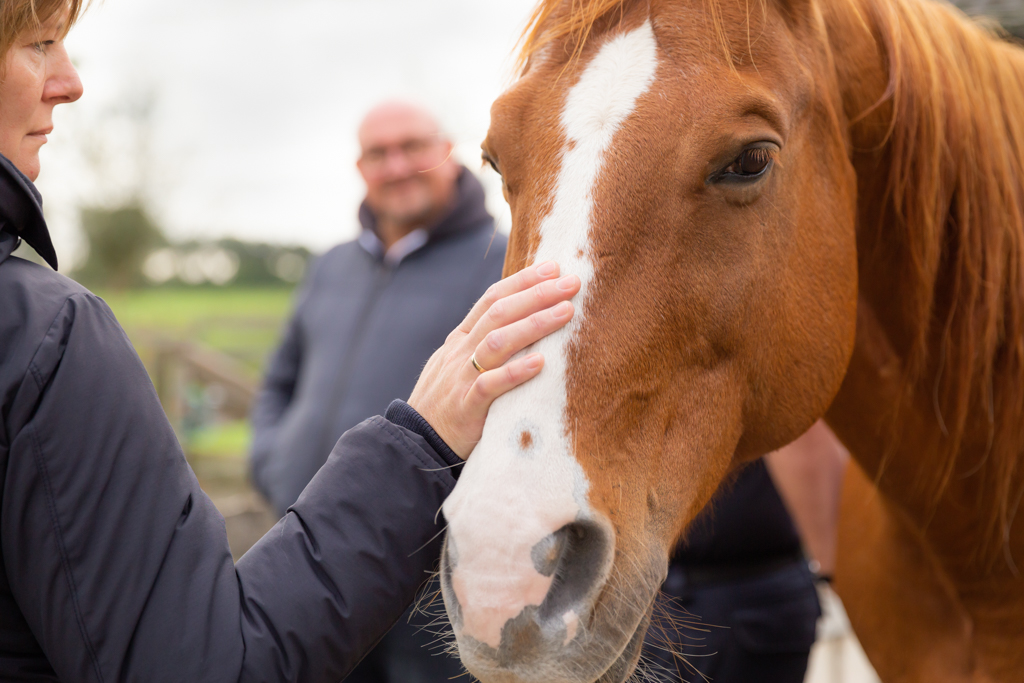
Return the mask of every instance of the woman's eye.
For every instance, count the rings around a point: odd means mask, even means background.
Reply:
[[[757,147],[744,150],[736,160],[723,171],[722,175],[740,178],[752,178],[760,176],[770,166],[774,156],[773,151],[767,148]]]
[[[47,47],[53,45],[55,41],[51,40],[46,40],[48,41],[44,41],[33,43],[32,47],[39,52],[45,52]]]

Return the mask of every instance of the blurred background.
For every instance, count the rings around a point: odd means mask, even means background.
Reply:
[[[512,80],[512,52],[534,0],[289,0],[107,0],[95,2],[66,41],[85,86],[85,95],[76,105],[56,108],[54,132],[44,149],[39,182],[62,271],[99,293],[111,306],[148,369],[194,471],[226,518],[232,552],[238,557],[277,520],[248,483],[245,457],[250,437],[246,417],[264,362],[276,343],[294,292],[313,256],[358,234],[356,211],[365,191],[355,167],[357,122],[372,105],[391,96],[416,99],[438,114],[456,145],[455,156],[481,177],[500,230],[508,232],[510,221],[496,174],[480,168],[479,145],[488,128],[490,104]],[[876,680],[841,620],[816,649],[808,680],[839,682]],[[1024,37],[1023,0],[961,0],[957,4]],[[34,257],[24,245],[18,255]]]

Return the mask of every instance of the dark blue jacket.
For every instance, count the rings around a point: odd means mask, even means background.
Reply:
[[[334,247],[316,261],[300,291],[280,345],[271,360],[251,415],[254,434],[251,463],[255,483],[280,512],[290,506],[322,464],[331,446],[343,432],[368,417],[383,412],[394,397],[408,397],[425,362],[463,318],[488,286],[500,279],[507,239],[494,231],[494,221],[485,209],[483,188],[471,173],[463,169],[458,179],[456,196],[450,211],[420,236],[424,239],[402,258],[384,257],[374,236],[375,220],[365,204],[359,213],[364,230],[362,238]]]
[[[403,404],[348,431],[288,514],[236,564],[232,564],[223,521],[190,471],[141,362],[104,302],[70,280],[44,267],[10,255],[22,237],[53,265],[57,264],[33,185],[0,156],[0,681],[339,681],[401,615],[437,558],[440,528],[433,517],[455,482],[446,467],[455,457],[412,410]]]

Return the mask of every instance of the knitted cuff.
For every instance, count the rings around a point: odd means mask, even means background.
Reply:
[[[421,436],[449,466],[463,465],[465,461],[452,450],[421,415],[404,401],[395,399],[389,406],[383,417],[392,423],[405,428]],[[458,470],[453,470],[453,475],[457,476]]]

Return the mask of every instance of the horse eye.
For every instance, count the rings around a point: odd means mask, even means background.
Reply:
[[[731,176],[741,178],[755,178],[764,173],[771,163],[774,155],[770,149],[759,147],[745,149],[736,160],[723,171],[722,176]]]
[[[484,151],[482,154],[482,161],[487,164],[500,176],[501,172],[498,167],[495,161]]]

